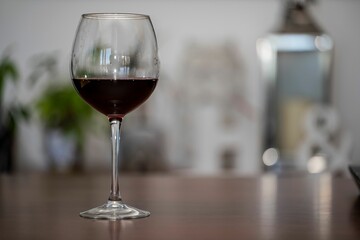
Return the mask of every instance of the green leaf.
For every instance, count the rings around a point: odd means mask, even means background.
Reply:
[[[16,65],[12,59],[11,60],[9,56],[4,56],[0,61],[0,102],[1,102],[3,95],[3,89],[5,85],[6,81],[11,80],[11,81],[15,81],[18,80],[19,76],[19,73],[17,69]]]

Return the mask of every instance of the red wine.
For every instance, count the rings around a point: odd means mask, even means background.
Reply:
[[[110,118],[121,118],[147,100],[154,90],[157,83],[157,78],[126,78],[114,80],[115,79],[91,79],[85,78],[83,79],[73,79],[74,85],[81,97],[89,104],[100,112],[106,115]]]

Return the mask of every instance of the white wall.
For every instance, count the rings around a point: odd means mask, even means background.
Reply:
[[[255,40],[274,28],[278,22],[280,12],[280,1],[272,0],[199,0],[195,1],[137,0],[124,0],[120,1],[102,0],[66,0],[62,1],[48,0],[0,0],[0,53],[8,46],[13,46],[12,54],[19,65],[24,80],[28,75],[30,70],[30,58],[36,54],[56,51],[59,55],[61,69],[65,74],[68,70],[69,56],[77,24],[82,13],[89,12],[138,12],[150,14],[157,33],[161,62],[163,81],[168,81],[176,85],[181,83],[182,79],[178,79],[180,60],[185,46],[191,42],[201,42],[205,44],[215,44],[231,41],[236,43],[242,61],[244,72],[244,77],[248,85],[249,102],[258,111],[261,106],[261,82],[255,48]],[[358,92],[360,88],[360,47],[358,43],[360,36],[360,1],[352,0],[320,0],[318,4],[312,8],[312,12],[317,14],[316,18],[323,27],[334,39],[336,46],[334,69],[334,94],[335,104],[339,111],[344,128],[349,130],[353,135],[355,149],[352,156],[353,161],[360,161],[360,127],[356,126],[360,123],[360,108],[357,104],[360,100]],[[40,134],[38,130],[40,124],[31,124],[22,128],[23,132],[19,141],[19,160],[29,168],[41,169],[45,167]],[[28,92],[28,88],[24,86],[19,92],[23,101],[30,101],[34,97]],[[93,156],[100,157],[98,152]],[[258,145],[258,140],[253,143]]]

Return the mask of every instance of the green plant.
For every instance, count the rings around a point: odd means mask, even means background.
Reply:
[[[49,54],[45,55],[39,55],[33,60],[34,68],[32,73],[29,78],[31,83],[38,82],[44,80],[47,85],[40,96],[35,102],[35,110],[41,122],[45,128],[45,141],[49,140],[48,138],[54,131],[65,137],[70,137],[64,141],[71,142],[75,139],[75,155],[70,167],[68,170],[73,170],[77,171],[82,169],[82,159],[86,132],[91,121],[93,109],[80,98],[71,84],[69,79],[63,78],[59,73],[57,67],[56,54]],[[48,145],[47,152],[49,154],[50,165],[56,170],[57,166],[60,162],[64,163],[68,160],[56,160],[58,156],[53,155],[53,151]]]
[[[91,107],[82,101],[75,91],[75,90],[69,83],[68,85],[58,86],[49,86],[36,104],[36,109],[42,122],[44,123],[46,128],[51,129],[58,129],[67,134],[74,136],[79,146],[82,147],[86,131],[85,127],[90,120],[93,111]]]
[[[35,102],[35,109],[44,125],[48,129],[57,129],[66,134],[71,135],[76,139],[78,146],[82,147],[85,133],[85,129],[90,120],[93,111],[91,107],[84,102],[78,95],[70,83],[70,79],[61,78],[58,70],[58,66],[55,52],[48,54],[42,54],[34,57],[33,62],[33,70],[29,77],[30,83],[38,82],[45,79],[47,85],[43,91],[43,93]]]
[[[19,121],[27,119],[29,115],[26,107],[20,104],[16,101],[12,101],[8,104],[4,104],[5,93],[5,89],[8,84],[16,84],[19,78],[19,74],[17,66],[7,52],[0,58],[0,172],[11,172],[13,169],[14,155],[13,150],[16,132],[18,127]],[[12,95],[17,95],[15,94],[9,94]]]

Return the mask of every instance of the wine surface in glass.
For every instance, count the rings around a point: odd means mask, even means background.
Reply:
[[[123,118],[128,113],[136,108],[148,99],[156,87],[158,78],[124,78],[118,79],[96,78],[83,78],[81,79],[73,79],[74,86],[82,98],[89,104],[97,110],[110,118]]]

